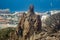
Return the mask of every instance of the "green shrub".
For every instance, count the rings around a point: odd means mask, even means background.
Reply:
[[[10,28],[0,29],[0,40],[8,40],[10,36],[9,37],[10,32],[14,31],[15,29],[16,28],[12,28],[8,27]]]

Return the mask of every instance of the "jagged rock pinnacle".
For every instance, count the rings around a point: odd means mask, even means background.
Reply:
[[[34,12],[34,5],[30,5],[29,10],[29,12]]]
[[[30,16],[35,14],[34,11],[34,5],[30,5],[27,16]]]

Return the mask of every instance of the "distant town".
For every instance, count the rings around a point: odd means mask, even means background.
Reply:
[[[23,11],[11,13],[9,10],[3,9],[5,10],[0,10],[0,28],[13,27],[17,27],[18,23],[20,18],[24,12]],[[41,20],[43,21],[48,17],[51,15],[55,14],[59,12],[60,12],[58,9],[58,11],[54,10],[55,11],[48,11],[43,13],[35,12],[36,14],[41,15]],[[26,13],[26,12],[25,11],[25,13]]]

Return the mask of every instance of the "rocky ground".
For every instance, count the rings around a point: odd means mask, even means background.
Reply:
[[[41,33],[37,34],[33,37],[35,37],[35,40],[60,40],[60,31],[59,31],[55,33],[51,32],[53,33],[50,33],[42,31]]]

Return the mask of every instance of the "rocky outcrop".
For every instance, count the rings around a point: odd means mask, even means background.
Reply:
[[[23,40],[27,40],[26,39],[31,37],[29,36],[31,36],[35,33],[39,33],[41,30],[41,22],[40,15],[36,15],[34,12],[34,7],[35,6],[31,5],[27,14],[24,13],[22,16],[18,25],[17,32],[17,34],[23,38]]]

